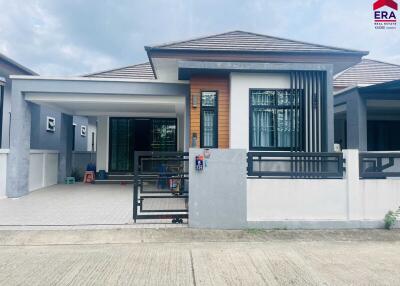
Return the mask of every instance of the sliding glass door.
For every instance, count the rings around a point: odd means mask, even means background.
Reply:
[[[110,126],[109,157],[109,172],[132,172],[134,167],[133,165],[134,153],[136,151],[177,151],[177,123],[176,119],[172,118],[110,118]]]
[[[109,166],[110,172],[128,172],[133,170],[133,162],[134,140],[133,136],[134,128],[134,119],[130,118],[110,118],[110,135],[109,162]]]

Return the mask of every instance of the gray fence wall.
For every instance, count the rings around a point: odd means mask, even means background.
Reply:
[[[195,167],[195,157],[204,153],[204,149],[189,149],[189,225],[192,227],[203,228],[238,229],[247,227],[247,201],[246,186],[247,182],[246,165],[246,150],[242,149],[210,149],[211,154],[209,159],[205,158],[205,163],[203,171],[197,171]]]

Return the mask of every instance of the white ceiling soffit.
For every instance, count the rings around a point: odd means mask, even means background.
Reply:
[[[134,115],[141,116],[144,114],[161,115],[183,113],[185,109],[185,98],[178,96],[161,96],[121,95],[89,94],[62,94],[40,93],[28,93],[24,96],[26,100],[40,105],[45,105],[59,110],[65,113],[75,115],[97,116],[102,115]]]

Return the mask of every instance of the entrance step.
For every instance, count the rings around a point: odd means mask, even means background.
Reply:
[[[116,180],[108,179],[106,180],[95,180],[95,184],[133,184],[133,179],[131,180]]]
[[[110,173],[107,175],[107,179],[101,179],[103,180],[97,179],[96,178],[95,183],[98,184],[133,184],[134,175],[131,173]]]
[[[108,180],[133,180],[134,176],[130,174],[109,174],[108,176]]]

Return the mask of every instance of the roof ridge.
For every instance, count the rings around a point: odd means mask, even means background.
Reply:
[[[182,40],[167,42],[164,43],[151,46],[145,46],[145,48],[160,48],[172,45],[177,44],[185,43],[193,41],[205,39],[217,36],[224,35],[231,33],[238,32],[242,32],[238,30],[232,30],[234,31],[223,32],[225,33],[220,33],[204,36],[195,37],[185,40],[182,41]]]
[[[136,64],[132,64],[125,66],[122,67],[109,69],[100,71],[93,73],[92,73],[81,75],[83,77],[96,75],[104,73],[109,72],[115,71],[131,67],[133,67],[148,64],[150,65],[150,63],[148,60],[147,62]]]

